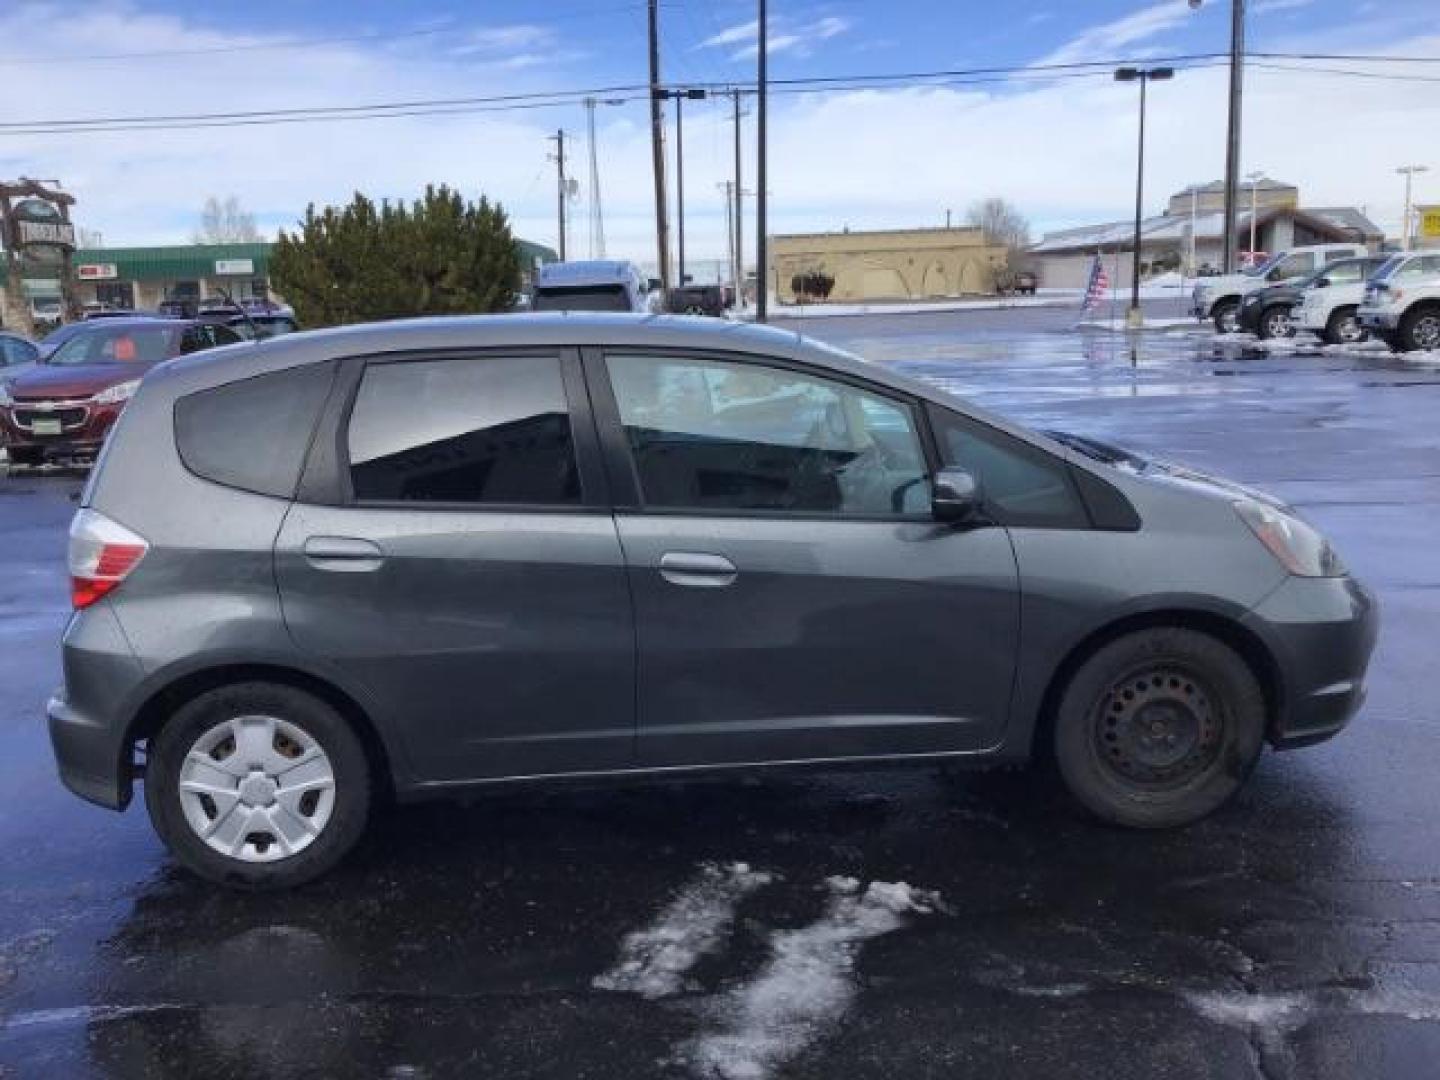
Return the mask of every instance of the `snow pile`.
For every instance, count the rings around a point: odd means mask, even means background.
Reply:
[[[840,1019],[856,993],[852,974],[861,944],[906,926],[906,916],[944,910],[940,895],[901,883],[872,882],[864,890],[854,878],[832,877],[826,883],[831,896],[824,915],[809,927],[772,933],[770,959],[755,977],[729,993],[717,1008],[718,1030],[698,1036],[681,1056],[698,1074],[733,1080],[762,1080],[806,1048]]]
[[[686,886],[649,927],[630,933],[623,940],[619,960],[611,970],[595,978],[592,985],[601,989],[634,993],[651,1000],[680,992],[685,986],[685,975],[702,956],[715,950],[733,922],[737,905],[749,894],[773,881],[771,874],[751,869],[747,863],[737,862],[722,866],[713,864],[703,865],[698,879]]]
[[[1150,330],[1197,329],[1201,325],[1194,317],[1154,317],[1146,315],[1141,330]],[[1124,332],[1131,329],[1123,317],[1111,319],[1089,319],[1078,322],[1075,327],[1083,329],[1099,329],[1117,332]],[[1209,336],[1213,332],[1207,330],[1205,336]]]
[[[1305,1011],[1305,1001],[1299,994],[1241,994],[1194,993],[1184,995],[1190,1005],[1205,1018],[1222,1025],[1245,1028],[1287,1027],[1298,1019],[1294,1014]]]

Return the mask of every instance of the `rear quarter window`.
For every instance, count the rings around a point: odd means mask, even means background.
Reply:
[[[174,412],[176,444],[181,460],[189,471],[209,481],[260,494],[286,498],[293,497],[310,440],[334,378],[334,365],[327,361],[257,376],[187,395],[176,402]]]

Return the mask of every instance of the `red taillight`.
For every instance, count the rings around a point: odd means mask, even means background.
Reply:
[[[71,525],[68,559],[72,583],[72,605],[77,609],[85,608],[113,591],[136,567],[148,551],[148,544],[143,538],[96,511],[86,509],[78,512]]]

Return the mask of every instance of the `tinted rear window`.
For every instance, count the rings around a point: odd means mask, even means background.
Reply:
[[[533,311],[630,311],[630,306],[626,290],[623,285],[609,285],[537,288],[533,300]]]
[[[185,396],[175,403],[176,444],[185,467],[205,479],[256,493],[287,498],[293,496],[310,439],[334,377],[333,364],[321,362],[254,377]]]

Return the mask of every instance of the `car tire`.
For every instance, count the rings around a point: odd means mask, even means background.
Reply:
[[[1364,341],[1368,338],[1368,332],[1358,323],[1356,306],[1344,306],[1334,310],[1329,317],[1321,336],[1324,342],[1329,345],[1352,344]]]
[[[1261,311],[1256,324],[1256,334],[1261,340],[1294,336],[1295,330],[1289,321],[1290,305],[1272,304]]]
[[[1070,793],[1093,815],[1110,824],[1147,829],[1171,828],[1194,823],[1218,809],[1244,785],[1263,748],[1267,709],[1262,688],[1247,663],[1229,647],[1209,635],[1178,627],[1160,627],[1128,634],[1101,647],[1078,667],[1062,695],[1055,718],[1053,748],[1058,769]]]
[[[362,743],[344,717],[322,700],[297,688],[266,682],[246,682],[213,689],[182,705],[149,741],[144,788],[147,807],[155,829],[180,864],[212,882],[255,890],[286,889],[308,882],[329,871],[353,848],[365,829],[372,798],[370,766]]]
[[[1405,314],[1400,323],[1398,334],[1398,347],[1405,351],[1421,351],[1440,350],[1440,305],[1431,304],[1421,307],[1416,307]]]
[[[1217,331],[1222,334],[1236,333],[1239,329],[1239,320],[1240,302],[1236,299],[1230,298],[1218,302],[1212,310],[1212,318]]]

